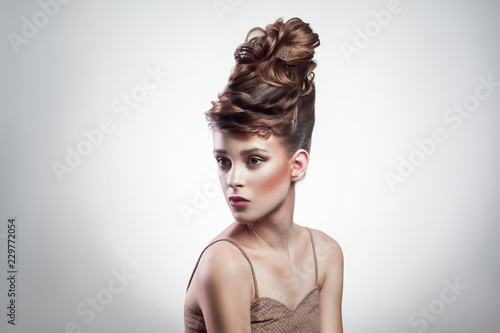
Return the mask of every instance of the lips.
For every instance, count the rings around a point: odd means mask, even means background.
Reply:
[[[228,199],[231,206],[234,207],[243,207],[249,204],[250,201],[247,199],[243,197],[239,196],[230,196]]]

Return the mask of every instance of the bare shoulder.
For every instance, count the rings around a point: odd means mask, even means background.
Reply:
[[[201,258],[193,280],[193,289],[190,295],[195,298],[195,305],[192,310],[200,310],[203,314],[208,332],[229,332],[236,327],[241,327],[244,332],[249,331],[250,313],[250,305],[254,295],[251,268],[241,251],[233,244],[227,241],[218,241],[207,248]]]
[[[343,259],[343,254],[342,249],[338,242],[334,239],[322,231],[315,229],[309,228],[312,232],[315,244],[316,251],[317,251],[319,257],[319,252],[328,254],[328,257],[336,261]]]
[[[217,300],[225,296],[228,292],[239,290],[238,292],[243,299],[251,298],[253,294],[251,269],[248,262],[238,248],[230,242],[221,240],[213,243],[205,249],[200,258],[199,263],[193,276],[192,282],[187,294],[187,303],[191,306],[192,310],[202,310],[203,307],[208,305],[208,300]]]
[[[343,252],[341,247],[337,241],[322,231],[314,229],[311,229],[313,235],[319,270],[319,285],[324,286],[325,281],[333,280],[338,282],[342,281],[344,262]]]
[[[248,262],[240,250],[233,244],[227,241],[223,241],[221,240],[214,243],[206,249],[202,256],[197,270],[198,280],[207,283],[224,283],[234,281],[235,277],[240,282],[245,280],[244,277],[251,277],[251,270]]]
[[[314,239],[318,262],[319,271],[320,301],[321,332],[343,332],[342,323],[342,312],[341,308],[343,288],[343,252],[337,241],[322,231],[311,229]]]
[[[209,300],[218,301],[221,297],[225,297],[233,291],[236,291],[241,300],[245,301],[253,299],[255,292],[253,286],[253,282],[251,266],[243,253],[239,248],[236,243],[232,243],[231,239],[232,231],[234,228],[234,223],[227,228],[213,239],[201,254],[198,264],[193,275],[191,285],[187,291],[186,300],[187,306],[194,310],[202,311],[203,306],[208,306]]]

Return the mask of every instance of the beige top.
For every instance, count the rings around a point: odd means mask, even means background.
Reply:
[[[187,287],[188,289],[193,277],[202,255],[207,248],[213,244],[220,241],[228,241],[238,248],[249,263],[251,269],[255,292],[255,299],[252,301],[250,309],[251,325],[251,333],[258,333],[270,332],[277,333],[283,332],[290,333],[296,332],[305,333],[316,333],[320,332],[319,288],[317,285],[318,281],[318,269],[317,260],[313,237],[311,231],[307,228],[310,235],[314,258],[315,268],[315,286],[299,303],[293,310],[283,303],[275,299],[268,297],[258,297],[258,288],[254,269],[250,259],[244,250],[235,241],[228,239],[220,239],[211,243],[202,251],[194,269]],[[184,313],[185,333],[207,332],[203,316],[204,315],[196,313],[184,306]]]

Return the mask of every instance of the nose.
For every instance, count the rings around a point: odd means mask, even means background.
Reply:
[[[234,188],[241,187],[245,186],[244,173],[244,168],[236,165],[234,163],[229,173],[227,181],[228,186],[234,189]]]

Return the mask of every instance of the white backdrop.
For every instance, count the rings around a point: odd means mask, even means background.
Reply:
[[[0,6],[0,153],[0,332],[183,332],[183,305],[185,288],[198,255],[207,242],[233,220],[219,189],[210,138],[203,113],[223,88],[234,62],[233,53],[250,28],[297,16],[310,23],[322,40],[316,56],[317,114],[310,164],[306,179],[298,185],[295,222],[325,231],[340,243],[345,255],[344,332],[396,333],[433,332],[498,332],[500,328],[500,171],[500,42],[500,4],[496,1],[306,1],[220,0],[186,1],[1,1]],[[16,260],[13,269],[8,261],[9,247]],[[9,244],[9,231],[17,237]]]

